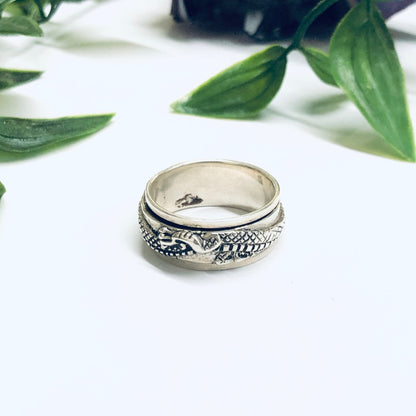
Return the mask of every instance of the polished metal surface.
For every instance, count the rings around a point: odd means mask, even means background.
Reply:
[[[154,176],[148,183],[139,206],[139,223],[144,240],[156,253],[184,267],[202,270],[217,270],[238,267],[251,263],[263,257],[281,233],[284,223],[284,211],[279,199],[280,189],[276,180],[264,170],[245,163],[230,161],[203,161],[179,164],[165,170]],[[241,215],[236,215],[231,218],[207,219],[180,215],[180,211],[193,207],[219,207],[236,208],[245,212]]]

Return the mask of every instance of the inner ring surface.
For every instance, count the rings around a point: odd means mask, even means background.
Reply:
[[[270,174],[259,168],[245,163],[230,161],[204,161],[183,163],[169,168],[155,175],[147,184],[145,192],[145,200],[149,208],[160,217],[175,224],[196,228],[205,228],[209,229],[222,228],[230,228],[247,224],[259,220],[275,209],[279,203],[280,188],[277,182]],[[237,208],[247,213],[229,218],[211,219],[203,219],[180,215],[181,210],[195,207],[222,207]]]

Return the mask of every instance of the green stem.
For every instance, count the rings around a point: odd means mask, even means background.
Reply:
[[[55,13],[59,7],[61,3],[62,2],[60,2],[53,4],[51,7],[51,8],[50,12],[47,18],[49,21]]]
[[[46,17],[44,13],[42,1],[40,0],[34,0],[35,3],[38,9],[41,19],[42,22],[46,20]]]
[[[47,21],[51,19],[51,18],[55,13],[61,3],[61,1],[51,1],[50,8],[48,15],[46,15],[43,8],[43,4],[42,0],[34,0],[35,3],[39,11],[40,16],[41,20],[42,23]]]
[[[299,48],[301,42],[310,26],[315,20],[319,16],[334,4],[341,0],[321,0],[316,6],[311,9],[305,17],[304,17],[295,33],[291,44],[287,48],[288,52],[295,49]]]

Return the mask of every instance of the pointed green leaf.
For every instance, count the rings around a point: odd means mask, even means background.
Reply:
[[[6,191],[6,190],[3,184],[0,182],[0,200],[1,198],[4,194]]]
[[[403,72],[395,50],[392,38],[378,9],[372,1],[363,0],[347,14],[339,24],[331,40],[330,47],[330,55],[331,71],[336,82],[356,105],[374,129],[407,160],[415,162],[415,151],[412,127],[408,110]]]
[[[81,116],[73,117],[67,117],[55,119],[34,119],[8,118],[0,117],[0,150],[8,152],[18,153],[36,151],[73,139],[84,137],[96,132],[104,127],[112,118],[114,114],[106,114],[102,115]]]
[[[311,47],[301,47],[300,50],[304,55],[311,68],[315,73],[323,82],[333,86],[337,86],[337,85],[332,75],[329,60],[329,55],[323,51],[319,49]]]
[[[30,36],[34,36],[38,37],[43,35],[42,30],[36,21],[29,17],[23,16],[13,16],[11,17],[5,17],[0,19],[0,34],[4,34],[11,35],[20,34]]]
[[[2,11],[6,6],[16,0],[0,0],[0,11]]]
[[[4,69],[0,68],[0,90],[16,86],[17,85],[31,81],[38,78],[42,75],[42,71],[26,71],[20,70]]]
[[[174,112],[222,118],[242,118],[254,116],[267,106],[279,90],[283,80],[287,61],[284,47],[278,46],[272,46],[226,69],[210,79],[188,95],[171,105]]]
[[[38,8],[37,7],[33,0],[15,0],[8,2],[4,8],[8,16],[24,16],[29,17],[38,22],[40,17]]]

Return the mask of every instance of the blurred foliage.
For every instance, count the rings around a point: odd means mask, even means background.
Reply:
[[[14,35],[19,34],[29,36],[41,36],[42,34],[39,24],[46,22],[53,16],[61,4],[71,2],[76,4],[85,0],[0,0],[0,34],[7,35]]]

